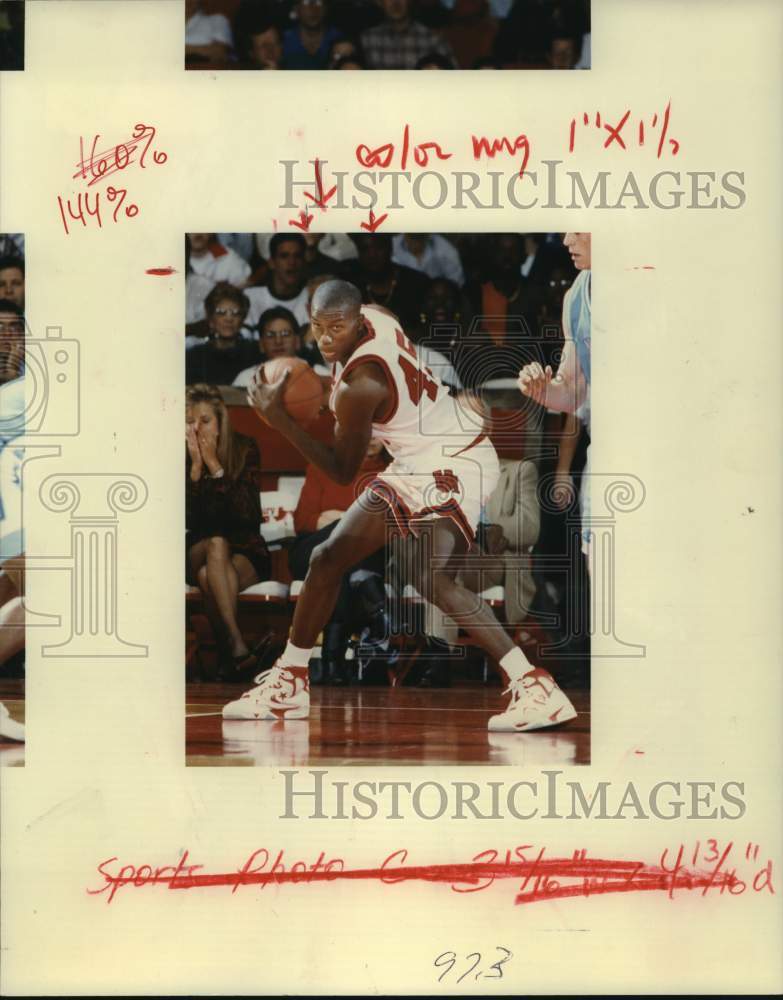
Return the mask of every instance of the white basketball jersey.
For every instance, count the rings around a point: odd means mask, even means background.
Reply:
[[[391,389],[391,398],[387,412],[381,415],[382,419],[373,423],[373,437],[381,440],[394,459],[406,458],[430,449],[439,449],[445,444],[453,442],[460,434],[459,422],[456,417],[454,400],[443,383],[422,362],[415,347],[405,335],[398,319],[372,306],[362,306],[361,311],[367,331],[344,366],[338,363],[333,366],[332,388],[329,405],[334,413],[336,395],[346,374],[362,363],[372,361],[384,370]]]

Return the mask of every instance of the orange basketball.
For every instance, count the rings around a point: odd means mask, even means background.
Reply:
[[[302,424],[309,424],[319,415],[323,402],[324,389],[320,378],[305,360],[297,357],[284,357],[270,360],[262,364],[262,378],[265,383],[275,383],[283,377],[286,371],[290,372],[283,398],[285,409],[293,419]]]

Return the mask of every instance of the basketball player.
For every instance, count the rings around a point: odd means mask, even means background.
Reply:
[[[520,371],[518,383],[521,392],[549,409],[578,415],[590,432],[590,386],[591,372],[590,359],[591,337],[591,233],[565,233],[564,242],[579,273],[571,288],[567,291],[563,303],[562,320],[565,343],[560,364],[555,375],[549,365],[544,370],[538,362],[529,364]],[[582,478],[581,500],[583,548],[586,552],[591,535],[588,527],[589,517],[589,450]]]
[[[453,397],[422,363],[395,316],[376,306],[362,306],[359,290],[349,282],[333,280],[322,284],[313,295],[310,324],[322,355],[333,371],[330,406],[336,417],[334,444],[329,446],[314,439],[284,411],[283,400],[285,381],[267,386],[256,377],[247,395],[260,417],[280,431],[302,454],[340,484],[353,481],[372,437],[380,438],[394,461],[366,487],[342,518],[331,536],[314,550],[296,608],[289,643],[272,670],[256,679],[259,685],[223,708],[224,719],[302,719],[309,714],[308,664],[315,641],[331,614],[344,572],[386,544],[390,517],[403,535],[412,536],[419,553],[413,564],[422,567],[414,583],[422,595],[465,627],[472,641],[496,661],[509,681],[510,702],[504,712],[489,719],[491,731],[528,731],[556,725],[576,717],[575,709],[547,671],[533,667],[500,626],[488,606],[455,580],[457,567],[451,565],[469,550],[484,499],[492,492],[500,472],[496,451],[483,433],[466,445],[456,440],[460,432]]]

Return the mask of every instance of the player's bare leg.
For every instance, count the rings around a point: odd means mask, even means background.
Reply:
[[[468,634],[472,642],[494,659],[510,682],[507,691],[511,699],[506,711],[489,719],[489,728],[494,731],[528,731],[556,725],[574,718],[577,714],[571,703],[546,670],[533,667],[498,622],[488,605],[474,593],[456,581],[457,561],[468,550],[465,537],[453,521],[445,517],[423,524],[417,546],[420,550],[414,561],[419,570],[416,584],[420,593],[443,612],[453,618]]]
[[[223,708],[223,717],[227,719],[302,719],[309,715],[309,688],[308,663],[317,637],[332,615],[338,596],[341,578],[350,568],[371,555],[387,543],[388,513],[385,505],[372,504],[362,495],[345,513],[328,539],[313,550],[307,575],[296,605],[290,639],[285,650],[273,668],[257,678],[257,686]]]

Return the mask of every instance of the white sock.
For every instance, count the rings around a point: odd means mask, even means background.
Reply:
[[[296,646],[289,640],[281,656],[279,661],[281,665],[289,667],[304,668],[308,666],[312,651],[312,647],[307,649],[301,648]]]
[[[500,667],[508,676],[510,680],[518,680],[533,668],[520,648],[514,646],[499,662]]]

